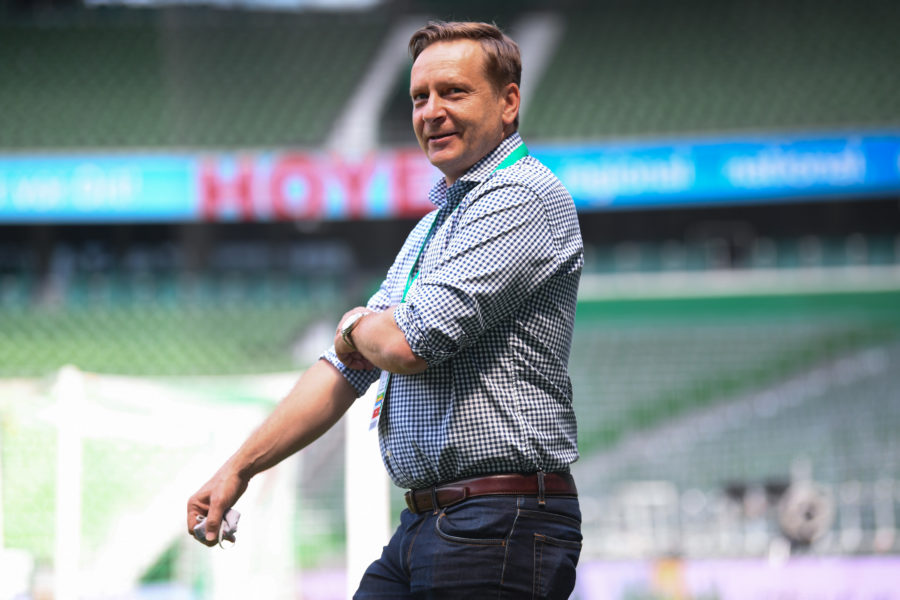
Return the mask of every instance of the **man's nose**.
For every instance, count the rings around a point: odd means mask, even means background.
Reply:
[[[423,120],[428,121],[432,121],[444,116],[444,105],[441,99],[437,94],[432,94],[428,99],[428,100],[424,106],[421,115]]]

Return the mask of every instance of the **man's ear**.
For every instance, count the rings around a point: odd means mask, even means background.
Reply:
[[[511,126],[515,121],[519,111],[520,105],[520,95],[519,86],[515,83],[509,83],[501,90],[501,97],[503,104],[502,115],[502,119],[505,126]]]

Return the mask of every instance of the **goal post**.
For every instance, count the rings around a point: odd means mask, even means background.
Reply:
[[[2,560],[5,588],[34,570],[39,555],[45,570],[33,591],[64,598],[130,593],[175,542],[180,557],[174,565],[172,585],[200,585],[203,598],[232,599],[266,586],[268,597],[290,597],[304,589],[303,575],[296,563],[295,523],[298,506],[299,466],[305,456],[302,452],[258,476],[236,506],[242,516],[237,545],[227,550],[204,548],[185,535],[184,508],[188,496],[211,475],[271,410],[296,381],[298,373],[230,377],[154,378],[96,374],[65,366],[53,380],[0,381],[0,412],[7,425],[1,431],[4,452],[13,457],[3,472],[4,496],[17,498],[12,514],[6,511],[6,544],[27,559],[13,578],[11,560]],[[353,594],[366,567],[379,556],[390,535],[390,484],[379,454],[377,434],[367,428],[374,400],[374,388],[354,403],[337,431],[344,439],[345,457],[329,467],[343,470],[346,536],[344,563],[347,597]],[[41,500],[36,480],[52,494],[46,499],[49,521],[37,546],[29,546],[34,536],[20,525],[29,518],[21,511]],[[32,431],[49,443],[36,444]]]
[[[345,417],[345,504],[347,531],[346,549],[347,557],[347,597],[351,599],[365,570],[371,562],[379,557],[383,546],[387,544],[390,534],[389,482],[380,454],[377,431],[370,431],[369,426],[378,384],[373,384],[365,395],[356,400]]]

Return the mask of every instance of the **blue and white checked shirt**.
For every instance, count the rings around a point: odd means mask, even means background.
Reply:
[[[448,188],[442,178],[430,191],[430,200],[438,207],[414,226],[380,288],[366,306],[378,312],[400,303],[410,270],[436,215],[440,223],[422,256],[419,275],[394,315],[413,352],[429,364],[423,374],[393,375],[378,426],[382,459],[396,486],[421,489],[440,482],[500,472],[566,471],[578,457],[571,385],[567,368],[575,316],[577,290],[583,263],[583,247],[573,200],[559,180],[535,158],[528,156],[501,171],[494,170],[522,141],[517,133],[509,137]],[[380,370],[351,370],[339,362],[333,348],[322,356],[338,368],[361,395],[380,376]]]

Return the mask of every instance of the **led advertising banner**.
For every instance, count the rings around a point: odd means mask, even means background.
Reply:
[[[427,192],[440,174],[417,149],[348,157],[324,153],[218,154],[187,156],[166,156],[0,157],[0,223],[78,223],[307,220],[402,217],[422,215],[430,209]]]
[[[349,156],[323,152],[97,155],[0,155],[0,223],[75,223],[304,220],[412,217],[428,212],[427,191],[441,175],[416,148]],[[530,151],[560,177],[581,211],[743,203],[786,202],[833,197],[860,198],[870,196],[900,194],[900,132],[844,135],[774,135],[737,139],[681,139],[584,145],[532,146]]]
[[[900,135],[869,135],[806,137],[774,136],[732,141],[717,139],[683,142],[614,144],[578,147],[540,148],[540,158],[564,181],[581,209],[627,208],[658,206],[772,201],[837,196],[861,196],[897,193],[900,189]]]
[[[195,176],[191,168],[192,158],[187,156],[129,156],[113,157],[95,156],[47,157],[34,156],[0,157],[0,222],[10,223],[154,221],[188,221],[194,218],[196,198],[193,192]]]

